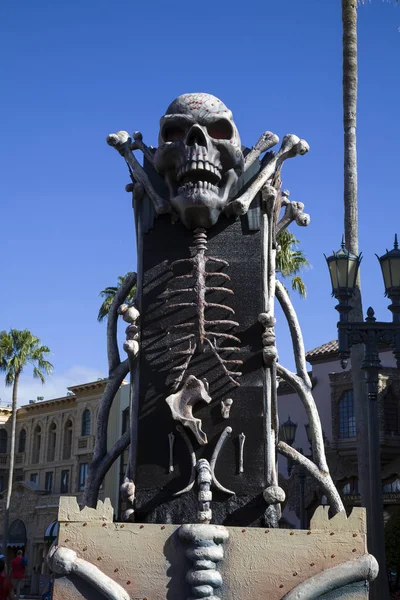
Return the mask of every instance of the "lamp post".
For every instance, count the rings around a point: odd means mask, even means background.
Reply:
[[[296,435],[297,427],[297,423],[292,422],[288,414],[288,420],[281,424],[279,429],[280,431],[280,439],[286,442],[289,446],[293,445]],[[288,476],[290,476],[293,464],[292,460],[288,458],[287,461],[287,468]]]
[[[326,258],[332,283],[332,294],[339,302],[336,308],[340,316],[338,324],[338,347],[342,368],[346,367],[352,345],[364,344],[364,359],[362,365],[364,371],[367,388],[368,402],[367,408],[368,418],[369,494],[369,503],[367,518],[369,547],[380,565],[380,577],[386,577],[384,535],[383,512],[378,411],[377,403],[380,362],[379,347],[382,343],[392,345],[398,368],[400,368],[400,253],[396,234],[393,249],[382,256],[378,257],[382,270],[385,288],[385,294],[393,302],[389,307],[393,315],[392,322],[376,322],[373,309],[369,308],[364,322],[349,322],[348,315],[351,310],[350,300],[354,294],[357,275],[361,260],[361,256],[354,255],[346,249],[343,240],[340,250]],[[377,579],[376,585],[378,590],[379,583]]]

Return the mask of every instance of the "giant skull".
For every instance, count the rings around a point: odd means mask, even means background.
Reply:
[[[221,212],[228,202],[230,191],[244,168],[244,161],[239,134],[230,110],[218,99],[209,93],[182,94],[171,103],[160,122],[159,145],[155,155],[155,167],[165,178],[169,188],[171,204],[185,225],[189,228],[204,227],[208,228],[215,224]]]

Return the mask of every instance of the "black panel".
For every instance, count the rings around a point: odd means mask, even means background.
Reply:
[[[192,374],[200,378],[205,377],[210,385],[211,404],[198,403],[193,414],[202,420],[202,427],[208,437],[208,445],[200,447],[191,432],[187,430],[196,451],[197,459],[204,457],[209,460],[221,433],[228,424],[234,430],[221,452],[216,466],[216,475],[222,485],[235,491],[236,495],[230,497],[213,489],[213,523],[242,525],[260,525],[265,507],[261,494],[265,486],[264,475],[262,360],[261,327],[257,320],[261,307],[260,231],[249,231],[246,217],[238,219],[222,217],[209,233],[207,255],[229,261],[229,267],[217,267],[232,278],[230,282],[222,282],[220,277],[209,277],[206,284],[228,287],[234,291],[234,295],[217,292],[207,294],[207,301],[228,305],[235,310],[235,316],[228,315],[225,310],[210,308],[206,318],[218,319],[229,318],[239,322],[239,327],[221,330],[241,338],[240,352],[232,357],[244,360],[239,387],[235,387],[227,378],[213,353],[209,350],[194,356],[185,377]],[[190,457],[184,441],[175,430],[175,423],[165,399],[172,392],[174,375],[170,372],[172,367],[182,363],[182,358],[174,356],[171,344],[178,335],[170,330],[173,324],[194,321],[195,309],[191,308],[168,310],[163,294],[169,286],[174,287],[173,276],[190,272],[190,265],[184,265],[171,271],[171,261],[190,257],[194,253],[193,234],[179,222],[173,224],[169,215],[156,218],[153,228],[143,238],[143,264],[142,333],[140,364],[140,400],[138,454],[136,477],[136,517],[138,521],[176,523],[195,522],[198,508],[196,489],[175,499],[173,493],[185,487],[190,479]],[[242,431],[246,436],[244,451],[244,474],[238,474],[238,436]],[[176,435],[174,451],[175,469],[173,473],[168,472],[169,456],[168,435],[172,430]],[[222,419],[220,401],[230,396],[234,400],[229,419]],[[192,301],[190,294],[181,294],[173,298],[175,302]],[[206,269],[213,271],[216,267],[209,262]]]

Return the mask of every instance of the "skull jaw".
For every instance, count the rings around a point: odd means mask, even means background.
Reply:
[[[224,207],[221,204],[219,198],[215,201],[210,202],[210,198],[205,198],[203,193],[192,195],[179,195],[174,197],[171,201],[172,206],[178,214],[183,224],[189,229],[195,229],[201,227],[207,229],[215,225]]]
[[[185,191],[176,192],[176,183],[172,183],[171,179],[167,176],[170,192],[170,201],[172,206],[179,216],[183,224],[189,229],[194,229],[201,227],[208,229],[215,225],[218,220],[221,213],[227,205],[231,188],[236,183],[238,176],[234,169],[230,169],[224,176],[218,191],[210,189],[206,189],[199,187],[194,187]]]

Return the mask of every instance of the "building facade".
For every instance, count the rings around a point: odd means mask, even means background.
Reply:
[[[335,340],[307,352],[306,357],[313,370],[309,372],[313,386],[313,395],[318,409],[325,438],[326,452],[332,477],[342,497],[345,507],[349,512],[353,506],[360,506],[360,497],[358,483],[356,421],[352,384],[351,361],[344,371],[340,364],[337,341]],[[379,374],[378,402],[379,412],[379,432],[381,452],[382,476],[382,485],[385,519],[389,518],[400,507],[400,373],[395,364],[395,359],[391,350],[385,350],[380,353],[382,367]],[[292,526],[299,526],[302,510],[304,522],[308,523],[317,506],[326,502],[317,485],[299,469],[288,464],[285,458],[279,456],[279,465],[281,476],[286,479],[286,486],[292,489],[291,499],[284,511],[285,521]],[[285,423],[290,415],[291,421],[297,425],[294,447],[302,449],[305,455],[312,455],[312,447],[308,439],[307,432],[308,419],[300,399],[290,386],[281,381],[278,391],[280,424]]]
[[[45,559],[50,544],[56,536],[57,530],[56,521],[60,495],[75,495],[81,504],[89,465],[94,449],[94,431],[99,403],[106,384],[106,379],[70,387],[66,397],[45,401],[33,401],[17,410],[16,446],[14,480],[11,500],[8,548],[1,549],[9,563],[19,548],[23,548],[28,560],[25,582],[25,592],[39,594],[48,581],[48,570]],[[10,449],[11,408],[2,406],[0,413],[0,530],[3,531],[5,497],[8,481],[8,472]],[[108,434],[109,447],[121,435],[123,414],[129,406],[129,384],[123,383],[114,400],[109,423]],[[119,507],[120,460],[118,460],[106,475],[100,494],[100,499],[110,498],[117,519]]]

